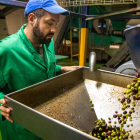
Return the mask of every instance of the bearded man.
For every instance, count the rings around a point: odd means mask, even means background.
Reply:
[[[25,10],[25,14],[27,19],[27,24],[23,25],[17,33],[10,36],[0,41],[0,100],[1,105],[0,108],[0,123],[2,138],[2,140],[40,140],[41,138],[30,132],[10,119],[10,113],[12,109],[10,107],[8,108],[5,107],[6,101],[3,99],[5,95],[11,92],[16,91],[48,79],[53,77],[62,72],[72,71],[80,67],[76,66],[66,67],[68,66],[62,67],[56,64],[55,58],[54,43],[52,37],[56,31],[56,27],[59,20],[59,15],[61,14],[65,15],[69,15],[68,11],[59,6],[55,0],[30,0],[27,5]]]

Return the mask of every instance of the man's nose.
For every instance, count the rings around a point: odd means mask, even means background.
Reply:
[[[52,28],[51,31],[53,33],[57,32],[56,31],[56,26]]]

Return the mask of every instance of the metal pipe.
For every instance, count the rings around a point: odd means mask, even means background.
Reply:
[[[89,69],[91,72],[96,70],[96,53],[95,52],[91,52],[90,55],[89,65]]]

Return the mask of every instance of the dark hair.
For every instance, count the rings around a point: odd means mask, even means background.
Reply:
[[[47,11],[41,8],[40,8],[38,9],[37,9],[31,12],[24,16],[26,16],[26,21],[28,24],[28,17],[30,13],[32,13],[36,16],[39,21],[43,15],[44,17],[44,15]]]

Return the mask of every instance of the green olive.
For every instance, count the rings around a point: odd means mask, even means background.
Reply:
[[[95,107],[91,107],[92,111],[94,108]]]
[[[131,89],[131,85],[130,84],[126,86],[128,87],[126,88]]]
[[[137,88],[138,88],[139,84],[137,82],[134,87]]]
[[[124,92],[127,94],[129,94],[132,90],[133,89],[128,89]]]
[[[131,82],[131,86],[134,86],[136,84],[132,83]]]

